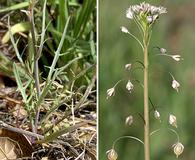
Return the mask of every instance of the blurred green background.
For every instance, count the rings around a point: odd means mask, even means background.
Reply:
[[[184,144],[185,148],[184,153],[178,158],[181,160],[195,160],[195,145],[194,141],[195,123],[195,45],[195,1],[191,0],[173,0],[157,1],[153,0],[148,2],[154,5],[162,5],[167,8],[168,13],[161,16],[154,27],[149,51],[150,53],[150,76],[149,74],[150,87],[149,94],[154,104],[162,115],[162,124],[153,118],[153,111],[151,111],[150,117],[151,127],[151,131],[161,128],[162,130],[151,137],[151,160],[173,160],[177,159],[173,152],[172,146],[176,141],[176,136],[171,132],[162,128],[171,128],[168,124],[168,116],[170,112],[177,117],[178,128],[176,130],[180,136],[180,141]],[[99,87],[99,118],[100,122],[99,131],[99,150],[100,154],[99,159],[103,160],[106,159],[106,151],[112,148],[112,144],[119,136],[130,135],[143,139],[143,121],[136,113],[143,113],[143,91],[141,87],[134,82],[134,92],[130,94],[125,89],[126,81],[122,82],[117,88],[115,96],[106,101],[106,90],[112,87],[119,79],[127,78],[128,73],[124,68],[125,64],[130,63],[136,60],[143,60],[141,49],[135,40],[120,31],[120,26],[125,26],[133,33],[138,35],[138,31],[135,25],[125,17],[125,12],[129,5],[136,4],[142,2],[137,0],[126,0],[122,1],[116,0],[100,0],[99,3]],[[132,140],[125,139],[118,142],[115,148],[119,156],[119,160],[143,160],[143,146],[137,142]],[[169,54],[180,54],[185,60],[177,62],[168,57],[154,56],[159,53],[155,46],[163,47],[167,49]],[[173,74],[176,79],[181,85],[178,93],[171,88],[171,79],[169,72]],[[143,81],[142,70],[135,70],[130,78],[135,78]],[[134,122],[132,126],[125,126],[125,118],[129,115],[134,115]]]

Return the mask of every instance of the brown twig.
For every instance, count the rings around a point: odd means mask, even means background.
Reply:
[[[22,129],[17,128],[7,124],[2,121],[0,121],[0,128],[2,128],[18,133],[23,134],[29,136],[34,137],[38,139],[44,139],[44,136],[38,134],[28,131],[26,131]]]

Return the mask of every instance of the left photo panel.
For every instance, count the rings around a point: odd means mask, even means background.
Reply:
[[[26,1],[19,0],[15,1],[11,0],[1,0],[0,5],[0,160],[14,159],[53,160],[97,160],[97,74],[96,70],[97,60],[97,0],[24,0]]]

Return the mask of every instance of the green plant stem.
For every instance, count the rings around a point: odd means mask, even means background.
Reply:
[[[29,17],[31,25],[32,42],[33,44],[34,60],[34,73],[35,85],[37,93],[37,98],[39,99],[41,93],[40,88],[39,76],[38,63],[39,57],[37,55],[36,43],[35,32],[34,15],[34,9],[35,1],[32,1],[30,7],[30,13]],[[33,132],[37,133],[37,129],[39,116],[39,108],[36,109],[35,121],[34,128],[33,127]]]
[[[145,160],[150,160],[150,139],[149,122],[149,110],[148,93],[148,46],[149,42],[148,27],[146,27],[144,35],[144,50],[143,48],[144,56],[144,118],[145,122],[144,129],[144,152]]]

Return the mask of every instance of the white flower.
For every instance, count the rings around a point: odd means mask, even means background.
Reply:
[[[114,87],[107,90],[107,99],[112,96],[114,96],[115,92],[115,88]]]
[[[128,29],[126,27],[122,26],[121,29],[121,31],[125,33],[129,33]]]
[[[164,48],[160,48],[160,53],[162,54],[164,54],[168,51]]]
[[[132,89],[133,91],[134,86],[131,82],[130,79],[126,85],[126,89],[131,93]]]
[[[177,120],[175,116],[171,114],[169,116],[169,124],[177,128]]]
[[[125,67],[126,70],[131,70],[132,64],[126,64]]]
[[[133,122],[133,116],[131,115],[127,117],[126,116],[125,124],[130,126]]]
[[[133,19],[134,17],[143,15],[147,17],[147,19],[152,20],[151,22],[154,22],[159,16],[161,14],[167,13],[167,12],[166,8],[162,7],[163,6],[158,7],[151,5],[148,3],[143,2],[141,3],[139,4],[141,5],[132,5],[127,9],[126,13],[126,17],[130,19]]]
[[[176,90],[178,93],[180,85],[179,82],[177,82],[174,78],[172,81],[172,88]]]
[[[182,143],[178,142],[179,143],[174,144],[174,154],[175,152],[177,159],[178,157],[178,156],[182,154],[184,149],[184,147]]]
[[[155,109],[154,116],[155,118],[161,122],[160,117],[160,113],[156,110]]]
[[[117,160],[118,156],[117,152],[113,149],[109,150],[106,152],[108,160]]]
[[[180,61],[181,60],[181,56],[179,55],[171,55],[172,58],[176,61]]]
[[[126,12],[126,17],[130,19],[133,19],[133,14],[134,14],[131,7],[127,9]]]

